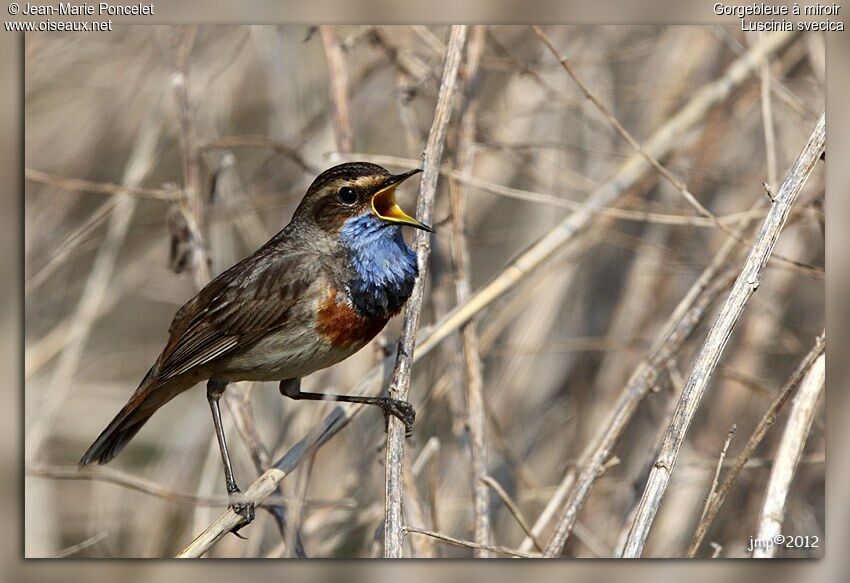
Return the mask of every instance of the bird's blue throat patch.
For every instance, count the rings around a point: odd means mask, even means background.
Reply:
[[[387,318],[398,312],[411,295],[418,272],[416,253],[404,241],[400,227],[381,220],[370,213],[347,220],[340,230],[340,238],[343,246],[348,252],[350,261],[356,275],[347,285],[348,297],[359,314],[369,318]]]

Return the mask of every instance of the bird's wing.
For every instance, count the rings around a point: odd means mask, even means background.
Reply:
[[[180,309],[172,322],[169,341],[158,360],[155,373],[158,381],[163,381],[210,362],[238,348],[247,346],[285,323],[291,314],[291,309],[319,277],[319,267],[315,259],[302,250],[267,247],[260,250],[215,278],[199,294]]]

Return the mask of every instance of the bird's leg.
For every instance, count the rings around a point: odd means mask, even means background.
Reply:
[[[241,492],[235,481],[227,446],[225,434],[223,430],[219,402],[228,382],[216,379],[210,379],[207,384],[207,397],[211,410],[217,438],[222,458],[227,491],[230,498]],[[244,526],[254,520],[254,503],[250,502],[230,503],[231,508],[245,520]]]
[[[306,392],[300,391],[300,378],[281,380],[279,387],[281,394],[294,400],[311,400],[345,402],[377,406],[383,410],[387,420],[390,414],[398,418],[405,426],[407,436],[411,435],[415,416],[415,411],[409,402],[389,397],[375,397],[356,395],[346,395]]]

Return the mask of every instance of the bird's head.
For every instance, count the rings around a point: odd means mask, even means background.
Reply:
[[[388,226],[408,226],[432,232],[432,228],[405,213],[396,202],[396,189],[404,180],[422,171],[418,169],[394,175],[384,168],[371,163],[355,162],[335,166],[321,173],[313,182],[295,213],[294,220],[310,222],[329,234],[337,234],[347,222],[353,219],[371,217]]]

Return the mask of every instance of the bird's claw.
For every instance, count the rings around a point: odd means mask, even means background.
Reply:
[[[385,430],[388,430],[389,420],[390,415],[396,417],[404,424],[406,437],[412,436],[413,425],[415,418],[415,411],[413,407],[409,402],[389,397],[382,397],[380,401],[380,407],[383,409],[385,417]]]
[[[232,530],[231,532],[238,537],[246,540],[248,539],[237,532],[243,527],[251,523],[255,517],[255,504],[252,502],[231,502],[228,507],[242,518],[241,524]],[[240,493],[241,492],[237,489],[233,492],[230,493],[231,497]]]

